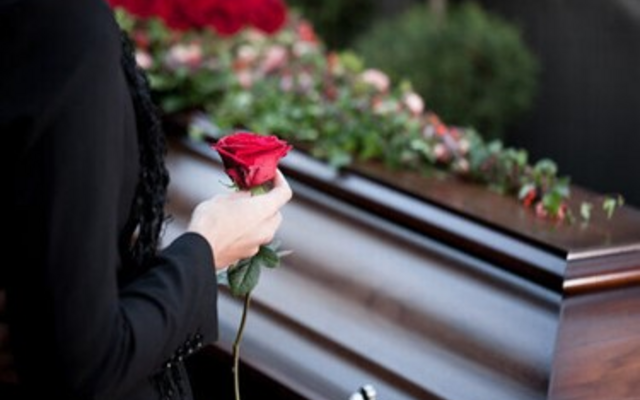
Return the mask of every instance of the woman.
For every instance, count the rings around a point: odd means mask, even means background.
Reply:
[[[0,288],[6,292],[5,319],[18,383],[0,385],[1,399],[63,398],[68,399],[159,399],[192,397],[183,362],[186,357],[217,338],[216,289],[215,271],[256,253],[259,245],[271,241],[281,221],[280,209],[292,196],[284,176],[278,174],[273,191],[255,198],[243,193],[215,197],[197,205],[186,232],[158,253],[157,249],[165,217],[164,208],[168,175],[164,165],[164,139],[145,78],[136,66],[128,40],[124,40],[109,7],[103,0],[0,0],[0,130],[5,141],[5,185],[11,218],[3,225],[10,239],[3,241],[5,260],[0,268]]]

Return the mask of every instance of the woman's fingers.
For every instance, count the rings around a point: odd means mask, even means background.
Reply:
[[[266,210],[268,214],[273,214],[280,210],[281,207],[291,200],[293,194],[290,186],[283,174],[277,169],[274,181],[274,186],[268,193],[255,197],[256,201],[262,203],[262,207]]]

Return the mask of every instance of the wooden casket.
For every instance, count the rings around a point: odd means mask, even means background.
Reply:
[[[596,211],[590,223],[563,224],[542,220],[513,200],[474,185],[441,178],[417,178],[408,174],[387,172],[373,165],[360,165],[339,172],[295,149],[280,163],[294,190],[294,199],[283,209],[284,221],[277,235],[284,249],[292,250],[278,269],[264,271],[254,292],[240,351],[240,377],[243,399],[348,400],[366,384],[374,388],[377,400],[442,399],[461,400],[578,399],[618,400],[640,399],[640,211],[628,206],[618,209],[611,220]],[[204,144],[172,136],[168,158],[171,177],[168,211],[173,217],[164,237],[168,241],[183,230],[192,208],[199,201],[225,189],[226,178],[215,153]],[[220,340],[188,361],[200,399],[233,399],[231,351],[242,313],[242,301],[222,288],[219,302]],[[573,186],[573,201],[594,200],[597,195]]]

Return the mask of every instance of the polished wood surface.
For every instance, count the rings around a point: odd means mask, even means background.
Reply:
[[[411,172],[393,171],[376,163],[369,162],[355,165],[352,170],[404,191],[409,194],[434,203],[480,221],[493,227],[527,239],[567,258],[581,258],[590,257],[596,254],[608,254],[621,251],[640,250],[640,210],[628,206],[618,209],[609,220],[601,207],[603,196],[576,185],[571,186],[570,208],[577,213],[582,202],[588,202],[594,205],[590,222],[582,222],[577,214],[577,223],[565,223],[545,220],[535,216],[532,209],[524,207],[510,196],[504,196],[489,190],[485,186],[463,181],[455,176],[434,173],[430,176],[424,176]]]
[[[554,374],[551,382],[549,398],[556,400],[631,400],[640,398],[640,286],[631,286],[617,290],[607,290],[568,298],[563,304],[561,321],[553,367]]]
[[[378,390],[380,400],[437,399],[580,399],[585,391],[616,397],[640,392],[636,378],[639,330],[637,280],[640,257],[635,249],[640,237],[636,232],[637,210],[623,208],[610,223],[610,246],[599,240],[605,221],[595,222],[593,232],[555,243],[550,237],[572,237],[568,232],[538,234],[536,230],[554,231],[551,225],[533,227],[533,232],[512,232],[525,226],[517,223],[496,228],[507,221],[482,222],[487,214],[469,218],[466,211],[456,210],[453,186],[443,196],[450,201],[443,205],[368,178],[365,174],[336,172],[296,151],[281,165],[294,187],[295,197],[284,209],[285,219],[279,235],[284,247],[294,251],[279,269],[264,272],[255,294],[242,349],[242,361],[251,385],[280,393],[281,399],[346,399],[363,384],[372,383]],[[225,189],[227,180],[214,153],[203,145],[173,139],[168,160],[171,173],[169,212],[174,216],[164,239],[169,240],[183,230],[191,208],[200,200]],[[221,339],[211,350],[210,360],[223,360],[230,350],[241,312],[241,302],[224,291],[220,299]],[[516,211],[498,202],[505,216]],[[616,367],[607,374],[600,359]],[[617,335],[614,326],[626,326]],[[516,218],[535,220],[523,214]]]

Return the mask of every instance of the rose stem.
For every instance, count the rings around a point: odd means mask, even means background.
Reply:
[[[248,312],[251,297],[250,292],[246,294],[244,301],[243,311],[239,328],[233,346],[233,364],[234,380],[235,400],[240,400],[239,368],[239,356],[240,346]]]

